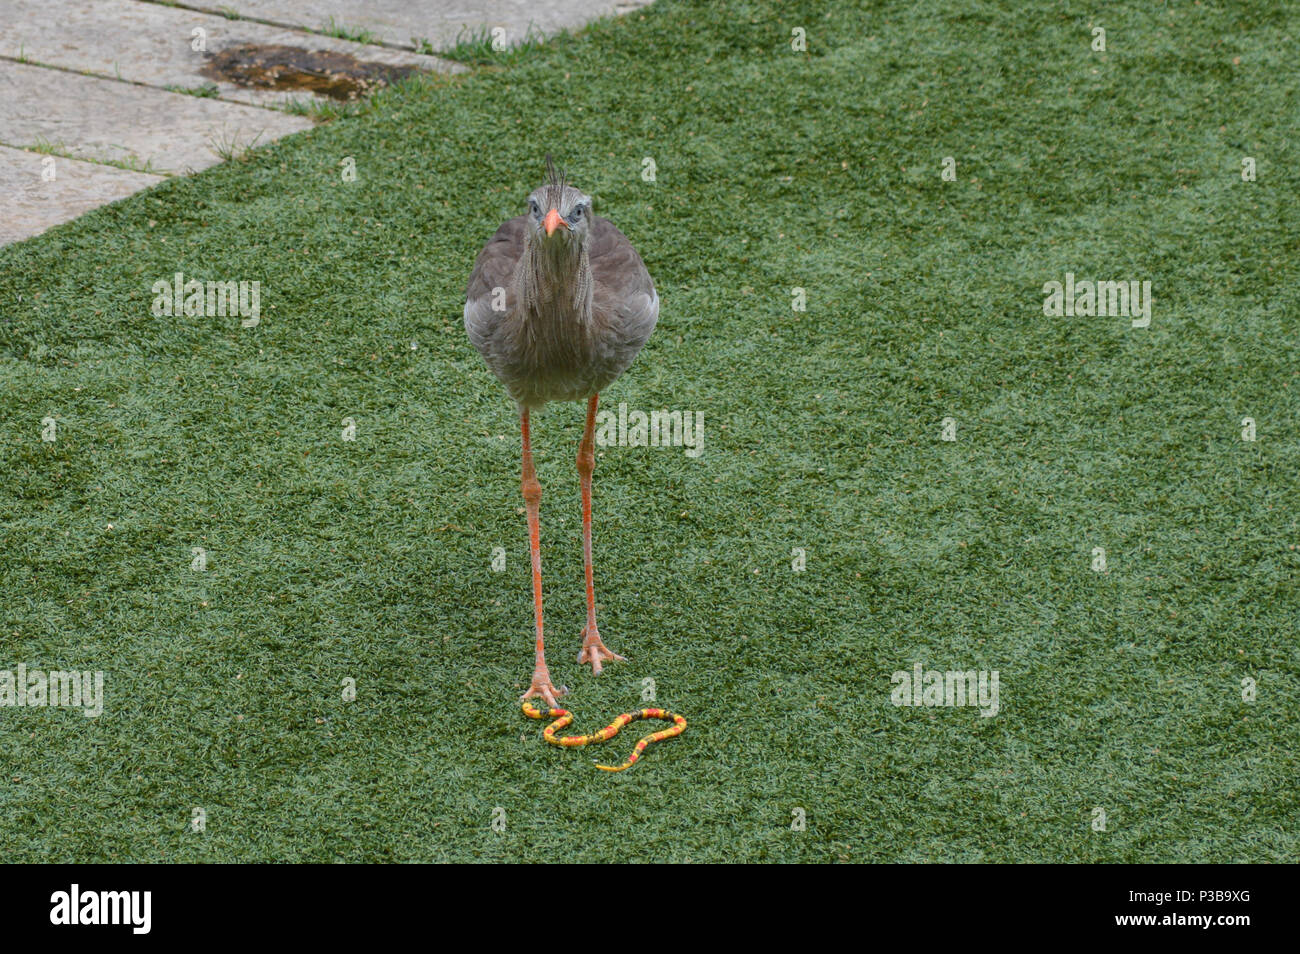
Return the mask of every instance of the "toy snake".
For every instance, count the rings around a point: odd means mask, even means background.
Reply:
[[[557,738],[555,733],[567,727],[573,722],[574,716],[567,709],[548,708],[544,715],[555,720],[544,729],[544,738],[550,744],[567,747],[576,747],[608,740],[617,734],[624,726],[639,719],[661,719],[674,721],[674,726],[655,732],[640,739],[628,759],[618,766],[596,765],[598,769],[610,772],[620,772],[632,766],[650,743],[677,736],[685,731],[687,723],[684,717],[664,709],[651,708],[620,714],[609,726],[592,734]],[[544,719],[543,712],[530,702],[524,701],[522,708],[525,715],[533,719]]]

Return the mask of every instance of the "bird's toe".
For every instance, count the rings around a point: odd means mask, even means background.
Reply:
[[[613,661],[626,661],[626,657],[614,652],[604,645],[597,630],[589,629],[584,630],[584,639],[583,646],[577,657],[579,664],[591,664],[594,675],[598,675],[603,671],[603,663]]]

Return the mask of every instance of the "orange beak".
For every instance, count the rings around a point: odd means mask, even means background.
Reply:
[[[544,228],[548,237],[554,232],[557,227],[569,228],[568,223],[562,219],[556,208],[551,208],[543,221]]]

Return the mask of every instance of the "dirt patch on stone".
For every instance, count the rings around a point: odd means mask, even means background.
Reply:
[[[423,70],[413,67],[360,60],[349,54],[325,50],[311,51],[289,45],[260,45],[244,44],[212,54],[200,71],[212,80],[227,81],[246,87],[291,91],[307,91],[339,100],[355,100],[400,79]]]

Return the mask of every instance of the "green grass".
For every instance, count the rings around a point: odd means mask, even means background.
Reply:
[[[324,35],[370,45],[378,40],[378,35],[367,29],[350,27],[338,22],[331,15],[321,31]]]
[[[27,147],[30,151],[50,155],[111,166],[125,170],[156,175],[171,175],[166,171],[154,168],[151,160],[140,161],[137,157],[129,156],[123,159],[93,158],[79,155],[61,142],[52,142],[41,137],[37,139]]]
[[[288,113],[306,117],[318,123],[331,122],[341,118],[357,115],[369,109],[373,97],[367,97],[353,101],[344,102],[331,99],[313,98],[286,98],[277,107]]]
[[[529,60],[533,52],[546,44],[546,38],[543,32],[530,23],[522,37],[511,36],[508,32],[502,35],[499,41],[494,37],[491,28],[463,28],[458,35],[456,43],[451,49],[444,51],[435,50],[428,39],[413,37],[411,41],[413,47],[417,52],[441,56],[466,65],[477,66],[506,66]],[[497,42],[504,42],[504,49],[497,49]]]
[[[383,90],[371,109],[95,212],[0,254],[0,594],[6,639],[0,665],[106,671],[106,713],[1,709],[0,851],[8,861],[273,860],[1296,861],[1298,530],[1297,90],[1289,78],[1300,9],[1283,5],[1056,5],[913,1],[876,5],[666,3],[530,49],[507,67]],[[639,704],[643,678],[691,727],[615,777],[590,764],[627,755],[635,733],[590,751],[549,748],[516,703],[531,671],[531,606],[514,412],[461,329],[463,285],[478,248],[539,181],[548,150],[642,250],[663,298],[659,329],[605,404],[703,411],[706,450],[605,447],[595,475],[597,583],[605,641],[631,658],[595,680],[575,663],[584,610],[575,453],[582,409],[558,405],[536,420],[550,660],[584,732]],[[1149,329],[1120,318],[1045,318],[1042,286],[1070,271],[1087,278],[1151,280],[1156,304]],[[919,662],[929,668],[999,670],[1001,712],[892,707],[890,674]],[[261,281],[263,319],[153,317],[150,286],[178,271],[200,279]],[[1108,53],[1088,50],[1092,17],[1107,28]],[[790,51],[791,26],[807,28],[808,53]],[[1258,182],[1240,180],[1242,156],[1258,159]],[[190,570],[191,547],[208,549],[208,571]],[[940,179],[942,157],[958,159],[958,182]],[[939,440],[942,418],[958,420],[957,442]],[[58,419],[58,441],[40,440],[44,417]],[[807,548],[807,572],[790,571],[794,547]],[[794,286],[807,288],[807,312],[791,311]],[[1239,439],[1244,416],[1257,420],[1257,442]],[[356,157],[357,181],[340,181],[344,156]],[[207,810],[205,833],[187,827],[195,806]]]
[[[246,142],[241,140],[238,129],[232,131],[223,125],[222,129],[213,133],[209,138],[208,148],[220,159],[224,162],[235,160],[240,161],[247,161],[250,157],[251,152],[256,146],[262,135],[261,130]]]
[[[170,85],[163,87],[169,91],[201,98],[219,98],[220,90],[217,84],[212,82],[207,82],[200,85],[191,87],[187,87],[176,85]]]

